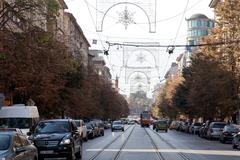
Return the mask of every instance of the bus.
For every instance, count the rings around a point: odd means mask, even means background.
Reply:
[[[140,115],[140,121],[141,127],[149,127],[150,126],[152,122],[151,117],[151,113],[148,111],[143,111]]]
[[[17,104],[19,105],[7,106],[3,106],[0,110],[0,128],[17,128],[21,130],[24,134],[27,134],[30,130],[39,120],[39,115],[38,108],[35,106],[26,106],[23,104]]]

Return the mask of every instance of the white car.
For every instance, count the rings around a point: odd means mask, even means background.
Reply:
[[[87,127],[86,126],[83,120],[79,119],[81,120],[74,120],[79,130],[80,135],[81,137],[84,141],[88,141]]]

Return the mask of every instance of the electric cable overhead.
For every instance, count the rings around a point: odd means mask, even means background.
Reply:
[[[172,54],[173,54],[175,47],[176,40],[178,36],[180,29],[182,25],[183,20],[187,9],[188,8],[189,0],[187,0],[187,2],[184,9],[180,22],[178,27],[177,30],[175,37],[173,41],[173,45],[167,48],[167,52],[169,53],[167,61],[165,67],[163,71],[163,74],[166,74],[166,72],[168,65],[170,59]]]

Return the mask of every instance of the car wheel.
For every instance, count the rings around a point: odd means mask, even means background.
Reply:
[[[102,136],[104,136],[104,130],[102,133]]]
[[[233,144],[232,148],[235,149],[237,149],[237,145],[235,144]]]
[[[74,151],[74,146],[72,145],[71,149],[71,153],[70,153],[68,158],[66,159],[71,160],[76,160],[75,154]]]
[[[88,136],[86,134],[86,137],[83,139],[86,143],[88,140]]]
[[[121,130],[124,132],[124,129]]]
[[[79,153],[78,151],[76,155],[76,160],[82,160],[82,145],[79,149]]]
[[[222,143],[226,143],[226,141],[223,137],[222,142]]]
[[[168,132],[168,130],[165,130],[165,132]]]

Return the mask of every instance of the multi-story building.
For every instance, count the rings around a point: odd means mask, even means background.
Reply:
[[[57,39],[58,40],[62,42],[64,42],[65,38],[64,34],[65,26],[64,24],[65,20],[66,17],[64,15],[65,9],[69,9],[68,8],[65,2],[63,1],[65,0],[57,0],[57,1],[59,5],[58,16],[56,16],[56,18],[47,19],[47,31],[53,33]]]
[[[214,27],[214,21],[206,16],[202,14],[194,14],[188,19],[186,19],[188,27],[187,44],[188,45],[196,45],[200,44],[202,37],[206,36],[209,34],[209,30]],[[190,63],[190,58],[194,49],[194,47],[188,47],[187,50],[186,55],[187,65],[191,64]]]
[[[65,25],[65,35],[66,41],[71,53],[72,53],[74,57],[80,59],[86,69],[88,65],[88,57],[89,49],[90,45],[81,28],[78,24],[74,16],[70,13],[65,12],[64,14],[65,18],[64,17],[65,21],[64,23]]]
[[[165,79],[171,79],[177,76],[178,76],[178,64],[174,62],[173,62],[170,68],[165,75]]]

